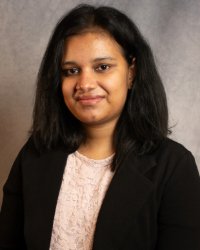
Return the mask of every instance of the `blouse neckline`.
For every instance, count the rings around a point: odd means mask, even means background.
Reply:
[[[76,157],[87,165],[98,166],[107,166],[111,164],[114,156],[114,154],[111,155],[103,159],[93,159],[86,156],[77,151],[74,152],[75,157]]]

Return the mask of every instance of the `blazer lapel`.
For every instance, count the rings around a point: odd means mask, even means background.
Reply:
[[[123,242],[124,238],[131,223],[134,223],[134,218],[136,218],[143,205],[148,198],[152,190],[153,186],[150,180],[147,179],[144,175],[148,170],[155,166],[155,161],[151,157],[147,157],[137,158],[133,156],[127,158],[123,165],[120,167],[119,171],[115,173],[104,199],[103,203],[98,216],[94,238],[93,246],[93,250],[106,250],[119,249]]]
[[[26,192],[24,195],[25,207],[25,234],[27,241],[27,248],[29,248],[28,242],[31,242],[31,246],[30,249],[49,249],[49,245],[50,243],[55,210],[63,174],[66,163],[67,155],[68,155],[66,149],[63,148],[58,150],[52,151],[37,157],[29,157],[26,162],[24,170],[24,184]]]

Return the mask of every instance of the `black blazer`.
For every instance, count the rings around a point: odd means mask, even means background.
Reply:
[[[141,157],[137,157],[130,153],[114,176],[106,194],[98,216],[94,238],[93,250],[200,250],[200,179],[193,155],[182,146],[166,138],[153,153]],[[66,148],[61,147],[40,155],[35,150],[32,141],[29,140],[17,157],[4,188],[4,197],[0,217],[0,249],[39,250],[45,250],[49,249],[55,209],[67,157],[67,152]]]

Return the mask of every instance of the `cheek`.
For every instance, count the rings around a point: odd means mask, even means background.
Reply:
[[[117,83],[115,87],[115,89],[113,93],[114,94],[113,97],[115,97],[116,104],[117,103],[119,104],[117,105],[123,106],[126,100],[128,91],[128,81],[126,75],[123,77],[119,78]]]
[[[118,96],[122,96],[122,97],[127,94],[128,88],[128,79],[126,74],[121,74],[123,75],[118,75],[118,77],[116,77],[109,82],[111,83],[106,86],[108,86],[108,90]]]
[[[62,92],[64,99],[68,99],[71,95],[72,96],[73,93],[73,89],[74,88],[70,87],[71,86],[69,82],[63,82],[62,85],[61,90],[62,88]]]
[[[64,101],[67,107],[70,109],[71,103],[71,97],[70,99],[71,93],[70,95],[71,91],[68,87],[69,86],[63,83],[61,88]]]

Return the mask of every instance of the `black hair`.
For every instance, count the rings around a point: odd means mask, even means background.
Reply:
[[[75,151],[86,138],[86,136],[80,122],[69,111],[64,102],[61,90],[61,63],[66,39],[70,36],[78,34],[89,28],[98,27],[109,33],[123,49],[125,58],[130,66],[133,58],[136,58],[136,73],[133,86],[128,92],[127,99],[120,117],[116,125],[113,141],[115,150],[115,154],[112,165],[113,170],[117,169],[125,156],[130,150],[137,155],[142,155],[151,152],[161,140],[167,137],[168,131],[168,113],[166,97],[163,85],[156,67],[151,49],[132,20],[123,13],[116,9],[111,7],[105,6],[96,7],[91,5],[82,4],[74,8],[61,19],[57,25],[53,33],[48,45],[39,70],[37,81],[37,87],[33,117],[33,123],[31,132],[36,146],[39,150],[53,148],[61,144],[66,146],[69,152]]]

